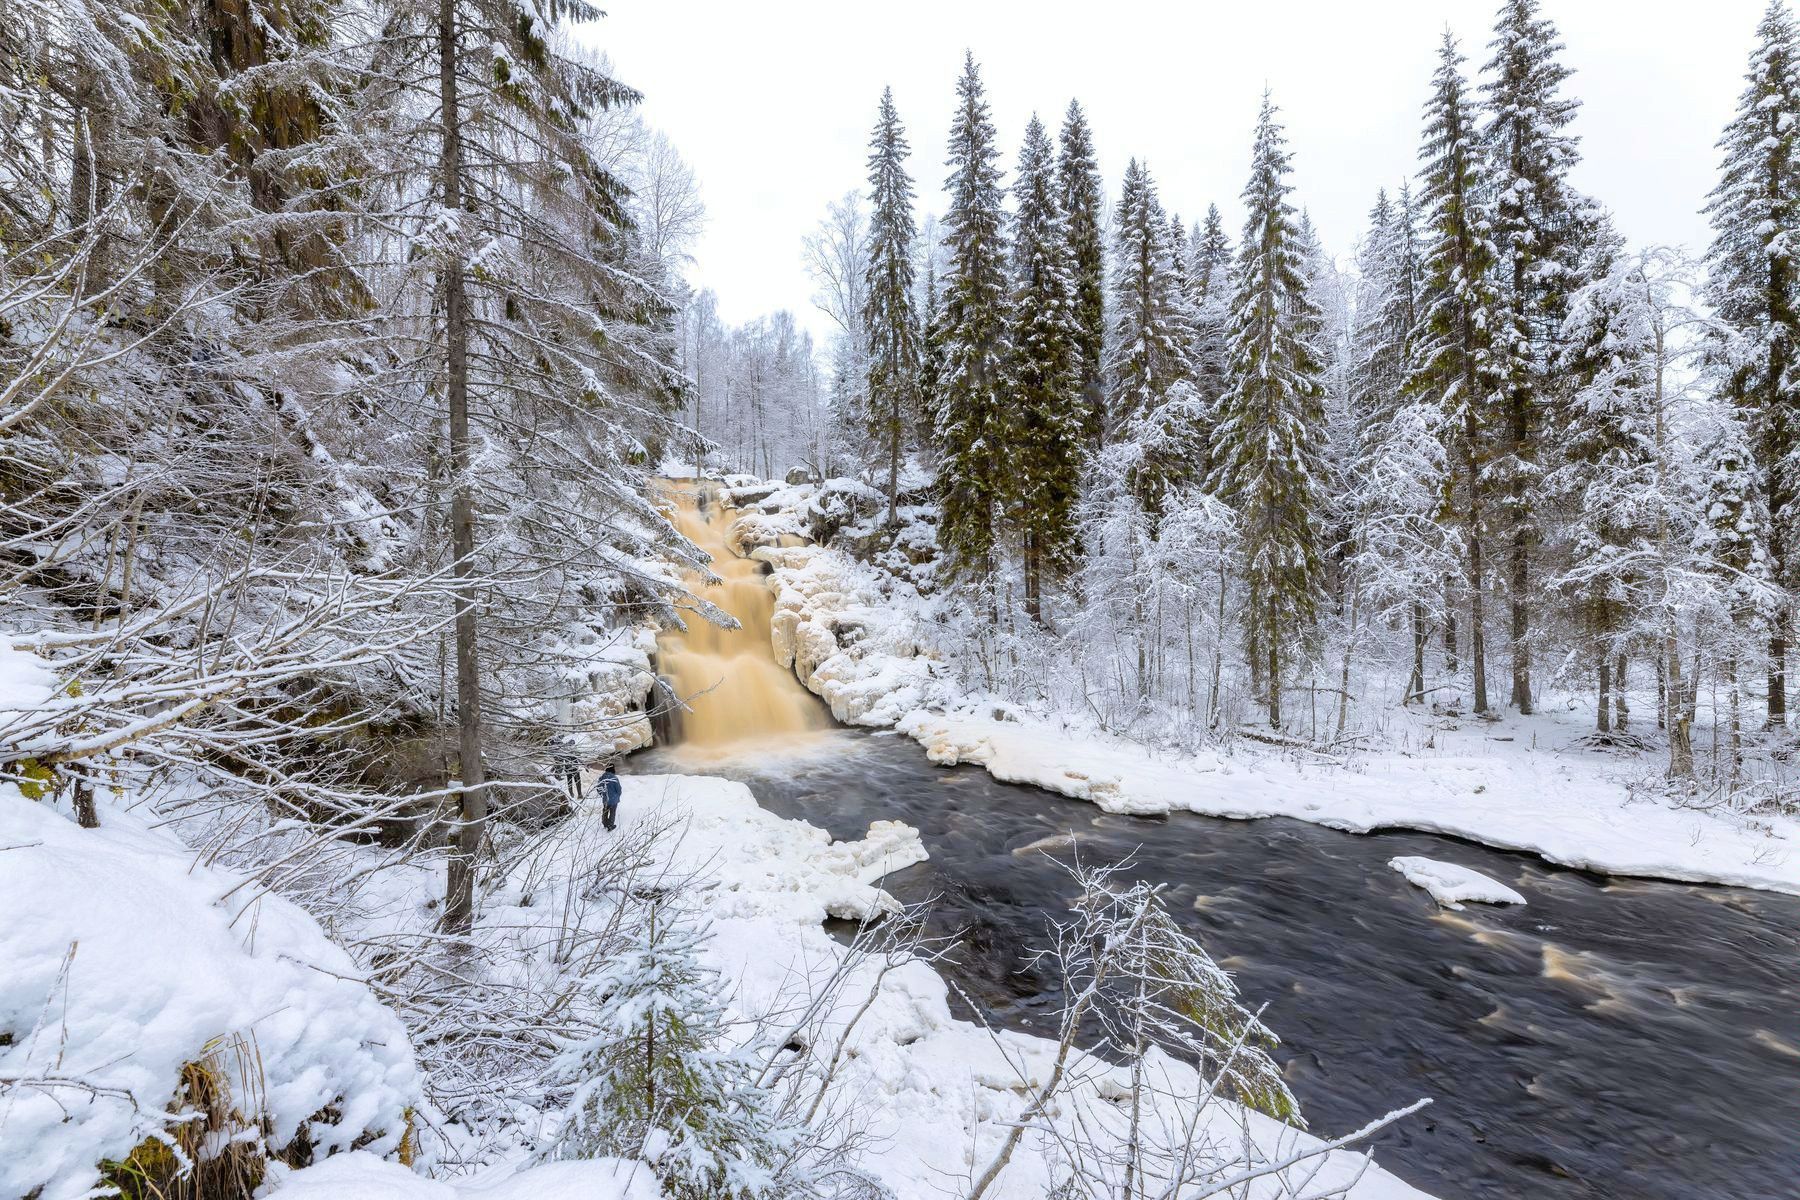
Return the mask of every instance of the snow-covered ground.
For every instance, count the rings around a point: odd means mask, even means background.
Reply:
[[[1354,832],[1406,828],[1461,837],[1498,848],[1533,852],[1554,863],[1609,873],[1719,883],[1800,894],[1800,819],[1678,806],[1656,788],[1633,788],[1657,773],[1649,759],[1597,752],[1581,741],[1587,727],[1570,714],[1438,722],[1410,748],[1371,749],[1346,766],[1309,755],[1247,749],[1172,754],[1109,735],[1076,717],[1039,715],[957,685],[955,671],[935,654],[918,598],[905,584],[832,548],[777,545],[782,536],[806,532],[803,514],[817,489],[803,485],[775,489],[741,520],[736,543],[770,566],[776,603],[771,634],[777,657],[845,723],[898,729],[917,740],[935,762],[980,764],[998,779],[1042,787],[1116,812],[1150,814],[1181,810],[1229,818],[1289,817]]]
[[[1390,860],[1389,865],[1416,886],[1426,890],[1440,905],[1459,911],[1465,902],[1504,904],[1526,904],[1525,898],[1515,890],[1483,874],[1465,866],[1419,856],[1399,856]]]
[[[848,951],[821,924],[829,916],[861,917],[893,910],[894,902],[877,886],[880,876],[925,858],[916,830],[879,821],[863,840],[837,843],[816,827],[766,813],[743,784],[698,776],[633,776],[625,778],[620,829],[663,828],[667,869],[675,876],[693,875],[707,891],[704,909],[714,934],[707,955],[731,987],[732,1007],[741,1016],[796,1011],[839,967]],[[850,1028],[833,1094],[868,1123],[867,1152],[859,1164],[902,1200],[932,1200],[956,1192],[996,1149],[1054,1057],[1055,1044],[1035,1037],[985,1029],[950,1015],[946,983],[927,962],[914,958],[877,979],[877,962],[864,961],[815,1035],[835,1039]],[[333,1161],[286,1176],[272,1196],[297,1200],[459,1200],[575,1196],[638,1200],[638,1179],[625,1164],[520,1167],[504,1162],[463,1181],[432,1182],[408,1176],[392,1165],[366,1158]],[[1198,1136],[1235,1154],[1244,1135],[1274,1157],[1320,1144],[1312,1136],[1220,1100]],[[1073,1068],[1082,1083],[1052,1117],[1065,1134],[1078,1115],[1101,1126],[1117,1126],[1128,1089],[1126,1071],[1084,1058]],[[1030,1135],[992,1196],[1040,1200],[1060,1178],[1054,1138]],[[581,861],[600,832],[597,807],[589,803],[521,871],[555,879],[555,864]],[[514,928],[527,919],[555,922],[562,915],[554,896],[537,895],[527,906],[508,890],[487,919]],[[1363,1200],[1416,1200],[1425,1194],[1370,1166],[1350,1194]],[[1366,1170],[1363,1156],[1336,1150],[1311,1186],[1321,1196]],[[1154,1065],[1177,1091],[1192,1094],[1196,1081],[1187,1066],[1164,1059]],[[1268,1195],[1267,1180],[1246,1194]]]
[[[82,829],[65,813],[0,785],[0,994],[0,1189],[0,1195],[62,1200],[94,1195],[102,1160],[123,1160],[142,1142],[167,1130],[184,1066],[202,1062],[230,1085],[237,1106],[269,1117],[268,1144],[279,1149],[300,1135],[322,1155],[361,1146],[379,1155],[398,1151],[421,1087],[407,1030],[362,981],[356,964],[302,910],[230,873],[205,866],[148,815],[102,802],[100,829]]]

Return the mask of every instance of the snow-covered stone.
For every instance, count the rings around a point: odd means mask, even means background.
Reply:
[[[1389,866],[1400,873],[1411,883],[1425,890],[1442,906],[1460,910],[1463,902],[1525,905],[1525,897],[1515,890],[1483,874],[1465,866],[1419,856],[1400,856],[1389,860]]]

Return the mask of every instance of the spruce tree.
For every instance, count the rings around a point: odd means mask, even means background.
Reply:
[[[1405,388],[1418,320],[1419,266],[1414,212],[1409,190],[1403,184],[1397,204],[1382,190],[1370,215],[1371,228],[1359,262],[1360,285],[1349,405],[1360,435],[1350,475],[1355,527],[1355,564],[1374,600],[1384,607],[1403,607],[1411,630],[1411,663],[1405,703],[1421,700],[1425,689],[1425,651],[1430,618],[1437,607],[1429,599],[1443,579],[1444,542],[1438,522],[1443,455],[1434,414],[1407,400]]]
[[[1535,513],[1546,420],[1559,410],[1558,346],[1571,293],[1579,286],[1582,245],[1589,221],[1586,202],[1569,183],[1568,174],[1579,159],[1575,138],[1564,132],[1580,104],[1558,92],[1572,72],[1556,59],[1562,47],[1553,24],[1540,15],[1538,0],[1503,0],[1497,17],[1485,89],[1487,157],[1499,304],[1493,350],[1504,389],[1497,424],[1497,452],[1489,469],[1506,538],[1512,674],[1510,703],[1522,713],[1532,712],[1531,651],[1532,550],[1540,534]]]
[[[1324,391],[1315,339],[1319,330],[1320,314],[1307,293],[1295,212],[1288,200],[1291,159],[1272,99],[1265,93],[1255,136],[1251,175],[1242,195],[1247,214],[1236,267],[1232,322],[1231,386],[1222,404],[1218,429],[1217,492],[1237,509],[1244,562],[1246,643],[1254,662],[1262,664],[1272,728],[1282,724],[1281,684],[1289,658],[1306,653],[1325,576],[1318,518],[1324,470]]]
[[[749,1054],[731,1049],[720,977],[700,960],[708,934],[662,900],[652,900],[641,922],[626,929],[625,943],[587,984],[605,999],[593,1021],[595,1036],[567,1048],[552,1066],[551,1079],[572,1089],[563,1126],[542,1157],[558,1160],[610,1157],[648,1159],[665,1195],[676,1200],[759,1200],[807,1192],[802,1179],[782,1177],[794,1131],[784,1126],[774,1098],[757,1086],[758,1065]]]
[[[910,150],[893,103],[891,88],[885,88],[868,158],[873,209],[868,234],[868,257],[863,325],[868,341],[868,413],[870,438],[885,452],[887,474],[887,525],[891,529],[897,526],[898,484],[905,434],[917,409],[920,365],[919,323],[912,304],[914,220],[912,210],[913,186],[903,164]]]
[[[1597,230],[1586,271],[1595,281],[1572,296],[1558,364],[1571,382],[1543,490],[1562,518],[1553,526],[1556,572],[1549,582],[1570,600],[1580,638],[1579,652],[1596,674],[1597,731],[1611,731],[1616,669],[1636,614],[1655,603],[1648,590],[1663,499],[1657,456],[1655,378],[1656,330],[1645,307],[1646,283],[1633,263],[1625,259],[1623,239],[1603,225]]]
[[[1025,607],[1031,619],[1041,622],[1042,580],[1067,572],[1076,544],[1075,515],[1082,457],[1079,344],[1072,251],[1059,205],[1053,146],[1035,115],[1027,127],[1014,189],[1016,199],[1011,349],[1008,375],[1014,409],[1009,498],[1013,526],[1018,532],[1023,554]]]
[[[1728,692],[1728,720],[1732,783],[1741,765],[1740,664],[1751,643],[1772,621],[1783,598],[1774,575],[1777,566],[1769,549],[1772,521],[1766,502],[1767,484],[1757,463],[1749,425],[1740,410],[1725,412],[1702,455],[1704,488],[1700,506],[1702,518],[1695,527],[1694,550],[1702,573],[1710,580],[1725,636],[1723,672]]]
[[[1716,235],[1708,251],[1709,297],[1728,333],[1716,341],[1715,357],[1726,372],[1726,395],[1742,410],[1756,463],[1762,474],[1769,517],[1768,550],[1774,561],[1777,582],[1791,590],[1800,578],[1791,560],[1800,558],[1800,535],[1796,531],[1796,406],[1800,404],[1800,48],[1794,24],[1782,0],[1772,0],[1760,23],[1740,104],[1718,145],[1724,154],[1722,176],[1706,207]],[[1786,722],[1786,656],[1790,616],[1784,611],[1770,623],[1766,713],[1772,727]]]
[[[1463,583],[1470,607],[1469,635],[1473,711],[1487,713],[1484,588],[1486,575],[1484,555],[1488,527],[1486,466],[1490,450],[1489,429],[1500,385],[1491,350],[1497,300],[1493,290],[1494,252],[1479,179],[1481,152],[1455,38],[1445,33],[1428,103],[1422,148],[1423,264],[1421,271],[1421,328],[1414,345],[1408,392],[1439,408],[1456,467],[1448,513],[1462,531],[1466,556]]]
[[[958,105],[949,136],[947,189],[951,203],[944,222],[948,264],[939,342],[943,359],[938,387],[939,492],[943,510],[938,532],[954,574],[992,583],[1001,504],[1005,502],[1011,429],[1005,390],[1008,267],[1002,182],[995,131],[975,60],[970,52],[957,86]]]
[[[1147,167],[1134,159],[1128,165],[1115,218],[1112,271],[1111,329],[1106,370],[1106,441],[1130,446],[1131,452],[1118,459],[1129,477],[1127,483],[1143,511],[1154,518],[1161,514],[1168,493],[1192,475],[1199,448],[1193,435],[1199,414],[1191,386],[1183,339],[1184,302],[1169,243],[1169,227]],[[1174,392],[1178,384],[1187,385],[1179,395]]]
[[[1091,133],[1079,103],[1071,100],[1061,132],[1057,174],[1060,208],[1064,216],[1074,275],[1079,385],[1085,442],[1090,453],[1099,449],[1105,432],[1104,384],[1106,256],[1102,227],[1103,188]]]
[[[1231,248],[1217,205],[1209,205],[1205,223],[1191,240],[1188,279],[1192,325],[1189,347],[1189,357],[1196,390],[1205,413],[1214,413],[1227,388],[1230,351]]]

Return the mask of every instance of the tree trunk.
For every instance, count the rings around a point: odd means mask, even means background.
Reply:
[[[1485,651],[1484,570],[1483,560],[1481,491],[1476,457],[1477,433],[1472,412],[1465,419],[1465,447],[1469,494],[1469,581],[1471,612],[1469,640],[1472,674],[1472,712],[1484,715],[1488,710]]]
[[[1223,647],[1227,618],[1227,577],[1225,568],[1221,565],[1218,571],[1218,596],[1215,631],[1211,656],[1208,707],[1208,727],[1216,730],[1220,719]]]
[[[1611,668],[1609,659],[1603,652],[1599,660],[1597,671],[1597,706],[1596,731],[1603,733],[1611,732],[1612,727],[1610,703],[1611,697]]]
[[[1270,724],[1272,729],[1280,729],[1282,720],[1281,709],[1281,681],[1279,647],[1271,629],[1271,634],[1267,639],[1267,663]]]
[[[1411,612],[1413,650],[1411,673],[1409,680],[1406,703],[1422,702],[1424,698],[1424,662],[1427,637],[1426,620],[1423,602],[1414,601]]]
[[[1041,558],[1037,538],[1033,533],[1027,532],[1022,541],[1024,604],[1028,617],[1035,626],[1043,626],[1041,608]]]
[[[1615,656],[1613,669],[1614,707],[1614,724],[1617,731],[1624,732],[1628,729],[1630,709],[1626,692],[1627,682],[1627,657],[1621,652]]]
[[[1668,715],[1669,764],[1667,773],[1671,778],[1692,779],[1694,771],[1692,740],[1692,714],[1685,701],[1681,667],[1676,636],[1672,629],[1665,636],[1664,651],[1667,665],[1666,700]]]
[[[476,863],[484,837],[487,811],[478,664],[478,622],[474,581],[474,508],[468,402],[468,321],[463,264],[453,255],[442,267],[446,337],[446,385],[450,444],[451,508],[455,617],[454,625],[459,743],[460,807],[449,867],[443,927],[452,934],[466,934],[473,924]],[[456,70],[457,40],[455,0],[440,0],[438,37],[443,134],[441,180],[444,208],[454,211],[462,209],[460,119]]]
[[[1511,703],[1520,714],[1529,715],[1533,712],[1531,694],[1531,670],[1529,632],[1529,571],[1528,532],[1520,516],[1520,526],[1514,530],[1511,550],[1510,597],[1512,671]],[[1523,502],[1518,498],[1519,486],[1515,483],[1515,505]]]
[[[894,402],[894,411],[890,413],[889,426],[889,464],[887,492],[888,505],[887,526],[890,530],[898,528],[897,508],[898,482],[901,458],[902,432],[902,417],[897,396]]]
[[[1734,786],[1739,778],[1742,760],[1741,711],[1737,660],[1734,655],[1727,663],[1727,682],[1729,717],[1729,782]]]
[[[73,786],[73,806],[77,819],[78,826],[85,829],[99,828],[100,824],[95,803],[92,784],[85,772],[78,765],[73,768],[74,775]]]
[[[1445,580],[1445,625],[1444,634],[1445,670],[1454,676],[1460,668],[1458,649],[1458,629],[1454,595],[1450,580]]]
[[[1784,728],[1786,723],[1785,655],[1787,647],[1784,625],[1786,613],[1777,613],[1775,630],[1769,640],[1766,708],[1768,729]]]

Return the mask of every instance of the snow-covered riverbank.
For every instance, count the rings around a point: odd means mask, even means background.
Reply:
[[[935,655],[917,596],[904,584],[832,548],[776,545],[783,536],[805,532],[794,512],[808,501],[810,484],[769,494],[741,523],[737,543],[768,565],[777,599],[771,634],[777,657],[846,724],[896,728],[917,740],[935,762],[980,764],[998,779],[1037,786],[1117,812],[1150,815],[1181,811],[1231,818],[1289,817],[1354,832],[1405,827],[1538,854],[1552,863],[1609,873],[1733,885],[1800,894],[1800,821],[1678,806],[1655,789],[1630,786],[1656,773],[1649,760],[1597,752],[1578,742],[1586,727],[1568,715],[1438,722],[1413,750],[1374,749],[1347,766],[1313,756],[1237,747],[1225,752],[1168,753],[1110,735],[1077,718],[1041,715],[959,686],[952,668]]]
[[[733,1009],[742,1017],[796,1011],[842,964],[848,950],[822,927],[827,917],[855,917],[892,910],[894,903],[877,885],[882,876],[925,858],[916,830],[880,821],[858,842],[833,842],[823,830],[765,812],[743,784],[698,775],[627,776],[621,814],[622,831],[665,828],[666,866],[672,876],[694,876],[706,891],[704,910],[714,932],[706,954],[729,985]],[[951,1016],[946,983],[927,962],[915,958],[877,977],[878,962],[863,962],[815,1037],[846,1038],[832,1096],[868,1128],[860,1167],[901,1200],[931,1200],[952,1193],[992,1155],[1053,1063],[1055,1044],[1040,1038],[987,1029]],[[636,1200],[634,1176],[625,1164],[495,1166],[458,1188],[413,1177],[370,1157],[326,1164],[292,1174],[273,1196],[443,1200],[459,1196],[569,1195]],[[1042,1131],[1029,1134],[992,1196],[1039,1200],[1060,1180],[1065,1159],[1051,1128],[1066,1136],[1078,1119],[1099,1130],[1117,1126],[1129,1088],[1126,1071],[1082,1057],[1070,1069],[1079,1082]],[[1215,1101],[1196,1137],[1232,1155],[1244,1138],[1274,1160],[1320,1145],[1316,1138],[1225,1101]],[[1347,1151],[1334,1151],[1306,1194],[1330,1195],[1363,1172],[1350,1195],[1361,1200],[1419,1200],[1425,1195]],[[579,811],[537,855],[542,863],[577,861],[598,835],[598,811],[591,804]],[[529,903],[498,906],[486,920],[510,925],[558,917],[553,897],[538,896]],[[1193,1094],[1197,1081],[1187,1066],[1161,1058],[1154,1064],[1176,1094]]]

